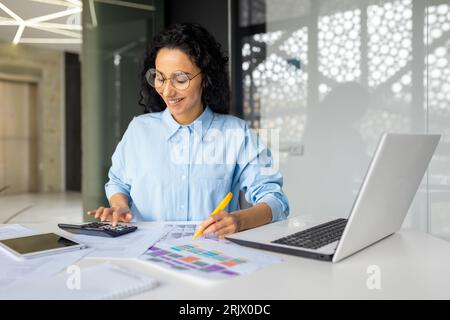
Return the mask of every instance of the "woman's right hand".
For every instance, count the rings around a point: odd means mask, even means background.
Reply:
[[[112,221],[112,226],[116,226],[118,222],[130,222],[133,217],[130,208],[127,206],[115,206],[107,208],[103,207],[97,208],[99,209],[88,211],[87,214],[93,216],[98,219],[98,218],[102,221]]]

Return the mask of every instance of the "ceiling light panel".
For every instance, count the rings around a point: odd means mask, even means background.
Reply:
[[[77,44],[78,48],[74,51],[79,51],[79,45],[81,42],[81,16],[82,6],[81,1],[77,0],[0,0],[0,38],[11,42],[15,44],[22,43],[53,44]]]

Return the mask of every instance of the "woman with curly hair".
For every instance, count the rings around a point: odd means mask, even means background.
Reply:
[[[288,201],[282,190],[282,178],[279,172],[273,168],[271,153],[249,129],[245,121],[228,114],[230,95],[227,68],[228,59],[223,53],[220,45],[209,32],[198,24],[183,23],[172,26],[155,36],[144,62],[140,103],[144,109],[144,114],[133,119],[114,152],[105,191],[110,204],[109,208],[100,207],[87,213],[105,221],[112,221],[113,225],[120,221],[127,222],[133,219],[140,221],[203,221],[198,228],[202,235],[213,233],[219,237],[286,218],[289,212]],[[225,210],[213,215],[209,215],[229,191],[235,195]],[[253,207],[240,209],[238,194],[243,191],[246,199]]]

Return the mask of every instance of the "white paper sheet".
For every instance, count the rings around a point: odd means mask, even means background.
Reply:
[[[79,235],[71,236],[76,240],[87,245],[95,250],[88,255],[91,257],[101,257],[124,258],[134,258],[138,257],[169,232],[170,228],[158,226],[160,227],[140,227],[134,232],[114,238],[101,237],[97,236]]]
[[[27,236],[31,235],[36,234],[36,232],[23,226],[19,224],[13,224],[9,225],[6,225],[0,226],[0,240],[2,240],[16,237]]]

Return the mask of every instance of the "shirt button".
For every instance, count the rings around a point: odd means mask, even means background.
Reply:
[[[183,174],[181,178],[183,179],[181,180],[183,180],[187,179],[186,178],[185,174],[184,176]]]
[[[181,205],[181,208],[184,209],[186,207],[183,205]]]

